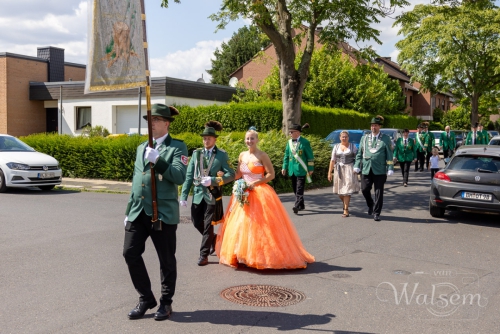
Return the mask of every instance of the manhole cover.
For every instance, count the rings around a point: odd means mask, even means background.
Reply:
[[[245,305],[263,307],[279,307],[297,304],[305,299],[305,294],[295,290],[283,287],[267,285],[245,285],[243,286],[238,286],[227,288],[220,293],[221,297],[231,302]]]
[[[180,216],[180,224],[190,224],[192,223],[191,218],[192,217],[186,216]]]
[[[403,275],[411,275],[411,272],[410,272],[403,270],[394,270],[393,272],[394,274]]]
[[[349,278],[352,276],[348,274],[338,273],[340,274],[333,274],[332,276],[336,278]]]

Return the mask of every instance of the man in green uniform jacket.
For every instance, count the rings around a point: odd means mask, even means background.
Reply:
[[[411,163],[416,160],[416,146],[413,139],[409,137],[409,130],[404,128],[403,133],[403,137],[398,139],[396,142],[394,152],[393,150],[394,160],[399,162],[403,178],[403,184],[405,188],[408,184],[408,180]]]
[[[152,132],[155,148],[149,147],[147,141],[138,146],[136,156],[131,192],[126,211],[123,255],[127,264],[134,287],[140,296],[138,305],[127,315],[131,319],[142,318],[147,310],[155,307],[157,303],[151,288],[151,283],[142,257],[146,241],[150,236],[159,258],[161,278],[161,292],[160,305],[154,316],[155,320],[166,320],[172,312],[172,298],[175,292],[177,273],[175,253],[176,249],[176,229],[179,222],[178,187],[185,179],[188,160],[188,151],[184,142],[174,139],[168,134],[170,123],[174,120],[173,116],[178,115],[177,109],[160,104],[154,104],[151,110]],[[158,228],[153,228],[152,217],[153,213],[151,179],[151,167],[155,173],[158,220],[155,224]]]
[[[192,186],[194,183],[194,191],[191,209],[191,217],[193,224],[202,236],[202,240],[200,250],[200,256],[197,263],[200,267],[208,264],[208,255],[215,251],[215,245],[216,237],[212,223],[217,224],[223,217],[222,193],[221,186],[234,180],[235,172],[230,163],[228,155],[225,151],[215,146],[217,137],[216,131],[222,131],[222,125],[216,121],[210,121],[205,124],[205,128],[202,134],[204,147],[194,151],[189,163],[187,171],[186,179],[182,187],[180,205],[187,206],[187,199]],[[218,172],[222,172],[222,176],[218,176]]]
[[[449,159],[453,154],[456,147],[456,140],[455,133],[450,131],[450,126],[446,126],[445,131],[441,133],[440,137],[440,141],[439,144],[443,151],[444,160],[445,164],[447,164],[449,160]]]
[[[430,158],[432,155],[432,148],[435,147],[435,137],[433,133],[429,131],[429,122],[423,122],[424,129],[423,130],[425,133],[427,137],[428,148],[427,149],[427,153],[425,157],[426,170],[429,171]]]
[[[371,119],[371,133],[364,135],[361,139],[354,166],[354,171],[361,174],[361,188],[368,207],[368,214],[373,215],[374,221],[380,221],[380,215],[383,204],[383,197],[384,185],[388,176],[392,175],[394,170],[392,145],[390,137],[380,132],[380,129],[384,119],[382,116],[377,116]],[[372,186],[374,186],[375,196],[375,200],[372,199],[371,192]]]
[[[478,131],[478,124],[476,121],[476,123],[472,125],[471,130],[468,134],[465,141],[464,145],[479,145],[483,144],[487,145],[488,143],[482,132]]]
[[[311,177],[314,170],[314,155],[309,141],[301,135],[302,130],[309,127],[307,123],[302,126],[298,124],[293,124],[289,129],[290,138],[286,146],[282,169],[282,175],[286,176],[287,174],[291,177],[293,190],[296,198],[293,210],[295,214],[305,209],[304,196],[305,182],[309,183],[312,182]]]
[[[486,143],[484,144],[488,144],[490,140],[491,140],[490,135],[487,130],[484,129],[483,124],[479,123],[478,126],[478,131],[482,133],[483,135],[484,140],[482,140]]]
[[[415,164],[415,172],[419,170],[422,172],[423,170],[426,157],[427,154],[430,154],[431,149],[431,145],[429,145],[429,138],[426,132],[423,131],[424,127],[422,123],[417,126],[417,132],[415,140],[416,147],[416,155],[417,153]]]

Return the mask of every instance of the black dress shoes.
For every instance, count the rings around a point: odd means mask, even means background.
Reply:
[[[381,220],[379,214],[374,214],[374,221],[380,221]]]
[[[301,211],[305,210],[305,206],[299,206],[301,207],[297,207],[299,208],[296,210]]]
[[[297,207],[293,207],[293,211],[296,215],[298,213],[299,209]]]
[[[148,309],[151,309],[157,306],[157,304],[156,300],[152,300],[154,301],[144,302],[139,302],[135,308],[129,312],[128,317],[130,319],[138,319],[142,318]]]
[[[200,258],[198,260],[197,264],[200,266],[204,266],[208,264],[208,257],[204,256],[200,256]]]
[[[163,305],[161,303],[157,311],[154,316],[154,319],[158,321],[160,321],[168,319],[172,312],[172,306],[170,305]]]
[[[368,215],[372,215],[373,213],[373,207],[369,207],[368,210]]]

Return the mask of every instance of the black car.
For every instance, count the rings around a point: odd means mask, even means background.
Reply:
[[[454,132],[456,141],[456,149],[460,147],[462,145],[466,138],[466,132],[461,130],[452,130],[450,131]]]
[[[483,213],[495,213],[500,214],[500,146],[476,145],[459,147],[448,164],[441,170],[435,174],[431,184],[429,207],[430,214],[434,217],[443,217],[445,210],[452,210],[473,211]]]

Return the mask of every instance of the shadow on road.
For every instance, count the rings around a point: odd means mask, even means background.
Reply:
[[[16,188],[12,187],[7,189],[7,191],[3,194],[14,195],[29,195],[40,196],[38,195],[47,196],[66,195],[70,194],[81,193],[81,191],[79,190],[66,190],[56,189],[45,191],[43,191],[36,187],[20,188]]]
[[[332,314],[317,315],[311,314],[300,315],[269,311],[250,311],[228,310],[201,310],[203,311],[185,312],[174,312],[171,317],[170,321],[182,323],[208,323],[218,325],[226,325],[271,328],[282,331],[288,331],[301,329],[308,330],[306,326],[323,325],[328,323],[336,316]],[[323,331],[333,333],[347,333],[343,331],[309,329],[316,331]]]
[[[281,276],[298,275],[313,274],[333,272],[348,271],[360,271],[363,269],[359,267],[344,267],[332,265],[324,262],[316,262],[308,264],[307,268],[301,269],[257,269],[246,266],[240,263],[237,270],[246,272],[257,275],[268,276],[277,275]]]

